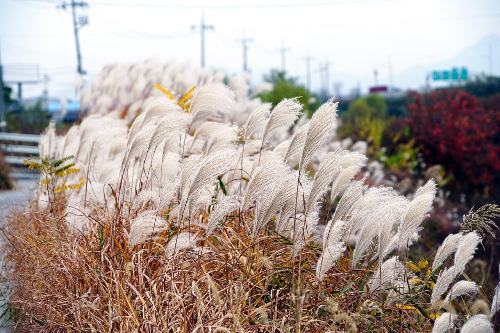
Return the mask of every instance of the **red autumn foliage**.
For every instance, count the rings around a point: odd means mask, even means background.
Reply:
[[[421,145],[424,159],[429,165],[442,164],[448,172],[452,172],[455,178],[463,184],[468,184],[473,189],[482,190],[486,185],[490,188],[500,180],[500,96],[496,95],[484,100],[480,100],[462,90],[458,89],[453,91],[435,91],[430,95],[422,96],[417,93],[412,93],[414,100],[408,107],[408,123],[417,144]]]

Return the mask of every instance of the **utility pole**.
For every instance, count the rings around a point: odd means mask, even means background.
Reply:
[[[0,132],[5,132],[6,130],[6,125],[5,111],[4,101],[3,80],[3,67],[1,61],[1,48],[0,51]]]
[[[282,47],[277,49],[277,51],[281,52],[281,69],[284,74],[285,74],[286,70],[286,63],[285,54],[287,51],[291,51],[291,49],[286,47],[284,41],[282,43]]]
[[[44,75],[43,81],[44,83],[43,98],[44,108],[47,109],[48,109],[48,82],[50,79],[49,75],[45,74]]]
[[[315,58],[309,55],[309,49],[307,52],[307,56],[301,58],[306,61],[306,85],[308,90],[310,91],[311,89],[311,71],[310,64],[311,60],[315,60],[313,59]]]
[[[214,30],[214,26],[212,25],[205,25],[204,20],[204,11],[202,11],[201,16],[201,24],[199,25],[200,29],[201,37],[201,68],[204,68],[205,64],[205,30]],[[191,25],[191,29],[195,29],[199,26],[195,25]]]
[[[329,66],[332,62],[328,61],[328,57],[324,62],[319,62],[319,67],[316,71],[320,73],[320,76],[322,84],[322,91],[323,97],[324,99],[328,98],[329,94]]]
[[[393,80],[392,63],[392,56],[389,55],[388,57],[388,61],[389,77],[389,93],[392,93],[393,87]]]
[[[240,40],[235,40],[238,42],[240,42],[241,40],[243,50],[243,71],[246,72],[247,72],[248,68],[247,67],[247,58],[248,44],[246,44],[254,41],[252,38],[245,38],[245,30],[243,30],[242,33],[242,39]]]
[[[77,18],[76,7],[85,8],[89,7],[87,3],[82,1],[80,2],[76,2],[73,0],[71,0],[70,4],[72,12],[74,32],[75,38],[77,57],[77,72],[81,75],[87,74],[82,68],[81,56],[79,40],[79,34],[78,36],[79,29],[88,24],[88,16],[84,14],[78,16],[78,21]],[[65,2],[60,6],[64,9],[66,9],[67,4]]]

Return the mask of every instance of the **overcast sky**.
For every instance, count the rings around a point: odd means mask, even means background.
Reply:
[[[286,53],[286,70],[305,83],[306,65],[303,59],[308,52],[316,58],[311,64],[313,89],[319,89],[318,61],[330,61],[330,83],[341,81],[343,76],[360,77],[372,77],[374,69],[378,70],[380,83],[387,83],[390,61],[394,75],[414,66],[427,64],[450,58],[486,36],[500,33],[500,0],[310,0],[224,1],[88,0],[88,10],[78,12],[87,14],[89,23],[80,29],[80,43],[84,67],[90,77],[109,62],[141,61],[153,56],[165,61],[173,57],[179,62],[190,61],[193,66],[200,67],[200,32],[190,27],[200,24],[202,10],[204,5],[205,24],[214,26],[214,30],[206,31],[206,66],[225,70],[229,75],[241,73],[243,60],[241,43],[236,42],[245,30],[247,38],[253,38],[248,53],[248,65],[252,70],[252,82],[257,84],[271,68],[281,68],[281,54],[276,50],[284,45],[291,50]],[[76,54],[71,11],[57,7],[63,1],[47,0],[0,0],[0,32],[1,60],[8,75],[18,74],[29,75],[35,64],[51,78],[48,88],[50,96],[60,97],[64,93],[71,100],[76,70]],[[22,86],[25,97],[40,95],[44,84]],[[477,62],[486,63],[489,55],[483,49],[477,53]],[[492,56],[497,60],[500,55],[500,45],[492,45]],[[344,85],[343,92],[347,93],[350,87]],[[500,74],[500,68],[495,68],[495,74]]]

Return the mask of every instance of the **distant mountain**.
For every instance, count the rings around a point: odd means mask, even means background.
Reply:
[[[494,75],[500,76],[500,35],[496,34],[491,34],[486,36],[474,44],[466,48],[454,56],[448,59],[424,65],[419,65],[413,66],[393,76],[394,86],[403,90],[412,89],[420,89],[426,85],[426,76],[434,70],[450,70],[454,67],[462,68],[467,66],[470,78],[483,73],[490,75],[490,62],[489,58],[490,52],[490,44],[492,47],[492,67]],[[342,73],[331,73],[331,82],[342,82],[342,95],[348,95],[350,91],[359,85],[361,89],[361,93],[366,94],[369,86],[373,85],[374,80],[372,75],[361,77],[357,77]],[[439,83],[435,84],[431,80],[431,84],[439,86]],[[331,95],[333,92],[331,87]],[[386,82],[381,83],[386,85]]]

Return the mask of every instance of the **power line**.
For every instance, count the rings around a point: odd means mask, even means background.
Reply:
[[[268,4],[217,4],[213,5],[207,4],[196,5],[178,4],[172,4],[136,3],[126,3],[122,2],[118,3],[112,2],[106,2],[100,1],[92,2],[92,5],[103,6],[135,7],[171,8],[172,9],[236,9],[261,8],[278,8],[301,7],[314,7],[338,5],[351,5],[386,2],[400,2],[404,0],[353,0],[351,1],[341,0],[339,1],[315,2],[296,3]]]

